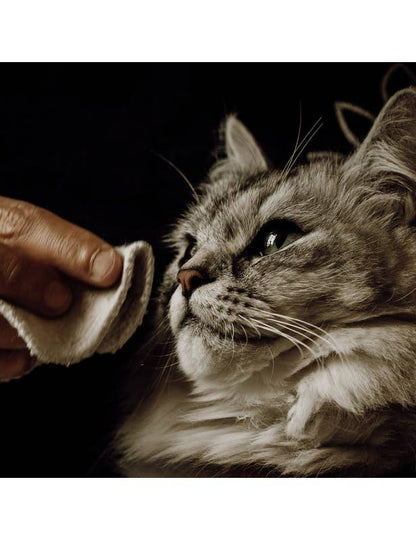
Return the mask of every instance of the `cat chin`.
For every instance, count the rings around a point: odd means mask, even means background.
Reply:
[[[178,334],[181,325],[186,313],[186,302],[181,292],[180,287],[177,287],[171,298],[169,305],[169,319],[171,328],[174,335]]]
[[[212,383],[217,387],[244,380],[252,373],[270,362],[270,352],[264,360],[262,357],[260,347],[256,346],[256,350],[248,344],[242,345],[236,342],[233,346],[222,337],[198,325],[187,325],[181,329],[176,338],[176,350],[181,370],[191,380],[198,383]]]
[[[198,325],[190,324],[182,328],[176,336],[176,350],[180,368],[187,377],[194,382],[203,384],[204,388],[212,387],[216,389],[235,387],[249,380],[252,376],[265,370],[271,370],[276,380],[282,380],[298,369],[302,358],[290,342],[284,339],[264,339],[251,342],[236,342],[232,344],[227,340],[211,331]]]
[[[169,308],[169,319],[172,332],[176,339],[176,349],[180,367],[188,378],[195,381],[201,379],[218,375],[223,369],[224,362],[221,355],[216,351],[215,342],[215,336],[211,336],[209,345],[205,336],[204,338],[200,332],[196,332],[196,328],[189,326],[183,326],[183,322],[186,315],[186,302],[181,292],[180,287],[178,287],[171,297]]]
[[[223,363],[220,356],[214,350],[209,347],[203,337],[196,335],[191,327],[185,327],[180,332],[177,338],[176,348],[180,367],[187,377],[194,381],[208,377],[212,377],[219,374],[223,369]]]

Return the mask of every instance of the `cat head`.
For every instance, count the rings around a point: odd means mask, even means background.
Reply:
[[[200,186],[197,198],[169,236],[176,256],[166,271],[161,298],[162,310],[169,320],[181,369],[193,381],[211,381],[217,385],[227,385],[244,380],[272,363],[282,371],[282,379],[298,368],[283,361],[291,350],[307,352],[313,348],[321,328],[342,327],[351,323],[383,317],[388,321],[416,315],[416,231],[414,227],[416,182],[416,90],[408,89],[393,96],[379,115],[366,139],[352,156],[341,160],[338,154],[306,165],[297,165],[292,158],[283,170],[272,169],[250,132],[232,115],[223,126],[225,157],[214,165],[206,182]]]

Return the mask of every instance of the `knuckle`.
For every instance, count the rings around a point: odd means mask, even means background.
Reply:
[[[23,266],[21,260],[16,256],[12,255],[8,260],[4,267],[3,274],[3,279],[6,286],[10,291],[18,291],[21,287],[22,283],[23,271]]]
[[[21,201],[15,201],[9,206],[0,206],[0,238],[9,239],[17,238],[23,235],[33,221],[34,216],[36,212],[36,207],[28,203]]]
[[[80,273],[84,275],[88,275],[90,271],[91,260],[96,252],[100,250],[95,246],[90,246],[79,239],[74,237],[70,239],[65,247],[62,247],[62,252],[67,260],[71,261]]]
[[[91,270],[91,262],[95,254],[100,249],[92,249],[85,246],[79,250],[78,261],[79,267],[84,275],[88,275]]]

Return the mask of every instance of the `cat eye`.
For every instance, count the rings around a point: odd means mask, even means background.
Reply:
[[[179,261],[178,265],[180,267],[193,257],[197,251],[196,239],[189,235],[187,235],[188,246],[187,247],[182,257]]]
[[[285,248],[303,236],[303,231],[295,224],[291,222],[277,220],[279,221],[273,221],[262,228],[255,241],[255,250],[260,257],[270,255]]]

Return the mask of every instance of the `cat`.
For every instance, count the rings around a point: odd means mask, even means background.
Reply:
[[[251,133],[234,115],[227,118],[222,128],[226,156],[217,161],[196,193],[194,201],[168,237],[176,255],[165,273],[156,308],[151,363],[156,365],[162,350],[166,366],[148,394],[126,419],[117,436],[121,472],[127,475],[191,476],[196,475],[332,475],[371,476],[394,474],[405,466],[414,467],[416,436],[416,215],[416,89],[408,88],[393,95],[377,117],[367,137],[352,155],[325,154],[323,158],[297,166],[300,144],[284,170],[272,169]]]

